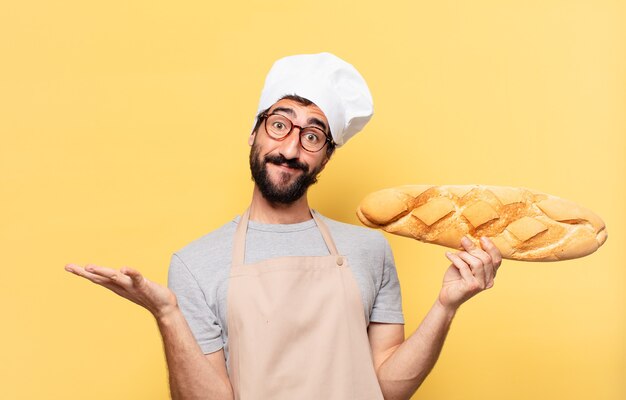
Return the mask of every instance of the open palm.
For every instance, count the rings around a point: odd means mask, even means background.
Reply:
[[[170,289],[147,279],[141,275],[141,273],[131,268],[124,267],[119,270],[89,264],[84,268],[74,264],[69,264],[64,268],[68,271],[106,288],[127,299],[147,309],[156,317],[164,314],[177,306],[176,296]]]

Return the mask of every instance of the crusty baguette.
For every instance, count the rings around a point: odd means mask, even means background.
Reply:
[[[464,234],[479,246],[478,240],[482,235],[490,238],[499,249],[504,258],[528,261],[556,261],[582,257],[596,251],[608,238],[604,222],[594,213],[570,201],[547,194],[523,188],[479,185],[449,185],[443,186],[421,185],[408,185],[374,192],[364,198],[357,211],[358,218],[367,226],[383,229],[388,232],[417,239],[423,242],[437,244],[461,250],[460,240]]]

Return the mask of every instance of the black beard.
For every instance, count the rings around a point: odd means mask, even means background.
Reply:
[[[281,155],[266,155],[263,160],[260,160],[258,147],[253,144],[249,158],[251,171],[253,180],[256,184],[264,198],[270,202],[282,204],[290,204],[301,198],[306,192],[309,186],[317,182],[317,175],[321,168],[310,171],[307,165],[298,161],[293,159],[289,160]],[[276,186],[270,179],[266,168],[267,163],[272,163],[278,165],[286,165],[293,168],[302,170],[302,173],[289,185],[285,185],[282,187]]]

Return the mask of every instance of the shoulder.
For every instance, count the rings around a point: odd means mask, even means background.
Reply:
[[[174,252],[174,257],[176,257],[181,261],[192,271],[205,267],[208,262],[215,262],[219,264],[230,261],[232,249],[233,237],[235,233],[237,222],[233,219],[220,227],[194,240],[180,249]]]

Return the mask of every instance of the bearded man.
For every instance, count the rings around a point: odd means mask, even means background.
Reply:
[[[113,269],[91,265],[84,268],[70,264],[67,270],[106,287],[150,310],[158,321],[168,364],[171,391],[173,399],[334,399],[338,400],[409,399],[435,365],[452,319],[460,305],[475,294],[491,286],[502,258],[496,247],[486,239],[481,250],[464,239],[464,251],[445,254],[451,262],[439,296],[418,329],[405,339],[400,287],[390,246],[380,232],[331,220],[310,209],[307,192],[336,150],[363,128],[373,114],[372,99],[364,79],[352,65],[329,53],[285,57],[275,63],[266,79],[253,129],[248,139],[254,188],[250,206],[244,213],[172,254],[167,288],[158,285],[131,268]]]

